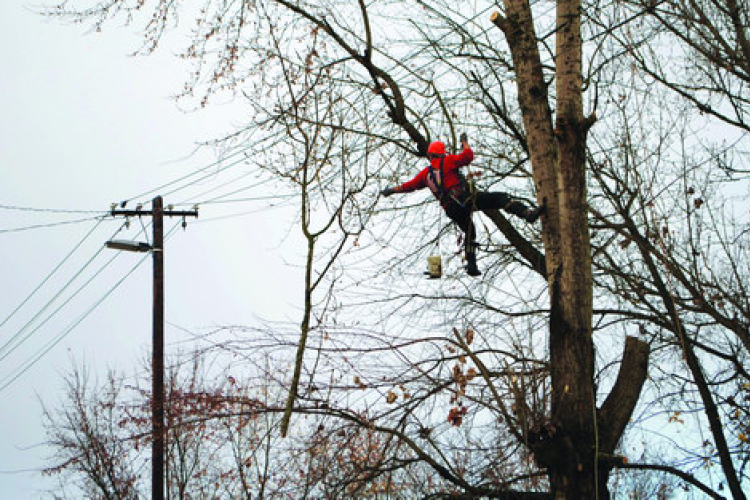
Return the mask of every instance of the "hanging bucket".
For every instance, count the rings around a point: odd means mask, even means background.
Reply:
[[[442,277],[442,262],[440,254],[435,256],[428,256],[427,260],[428,270],[426,273],[430,279],[436,279]]]

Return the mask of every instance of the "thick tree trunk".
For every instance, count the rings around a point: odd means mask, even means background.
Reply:
[[[560,256],[560,268],[556,270],[551,289],[550,345],[552,388],[552,420],[562,433],[563,450],[575,459],[549,464],[549,472],[553,493],[565,498],[595,498],[601,479],[597,466],[595,428],[594,356],[592,337],[592,275],[586,189],[585,156],[587,125],[584,120],[582,108],[582,75],[580,23],[580,0],[561,0],[557,2],[556,67],[557,97],[556,137],[558,148],[557,186],[559,195]]]
[[[582,42],[580,32],[580,0],[557,0],[556,77],[557,114],[554,127],[534,27],[529,0],[504,0],[505,17],[495,13],[491,19],[504,33],[510,47],[517,78],[519,100],[528,141],[538,202],[548,208],[542,220],[545,263],[550,295],[550,316],[549,337],[552,395],[551,412],[547,426],[534,431],[530,444],[540,465],[547,468],[554,498],[573,499],[608,498],[607,482],[610,468],[599,466],[594,376],[594,348],[592,339],[593,287],[586,184],[585,156],[587,131],[593,120],[584,118],[582,102]],[[631,382],[620,387],[629,387],[628,417],[632,413],[646,375],[642,369]],[[634,363],[645,368],[648,352],[639,341],[629,342],[625,349],[636,357]],[[615,446],[625,427],[619,412],[608,427],[608,442]],[[630,375],[624,372],[620,374],[624,383]]]

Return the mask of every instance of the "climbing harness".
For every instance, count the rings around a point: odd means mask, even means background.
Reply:
[[[432,161],[430,161],[427,179],[428,187],[437,198],[442,205],[445,193],[443,182],[444,178],[444,168],[443,170],[445,155],[440,155],[440,165],[439,170],[434,169],[432,165]]]
[[[475,201],[474,193],[475,189],[473,182],[469,180],[460,172],[456,172],[460,181],[459,185],[454,187],[447,191],[444,189],[444,155],[440,157],[440,165],[439,169],[434,169],[430,161],[427,179],[428,186],[433,193],[438,199],[442,206],[447,195],[453,201],[464,209],[470,201],[474,205]],[[473,205],[472,210],[477,208]]]

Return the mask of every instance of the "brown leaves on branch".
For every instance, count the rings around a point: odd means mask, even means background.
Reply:
[[[451,408],[448,415],[447,420],[452,425],[457,427],[462,425],[463,420],[464,416],[467,414],[468,410],[465,406],[462,405]]]

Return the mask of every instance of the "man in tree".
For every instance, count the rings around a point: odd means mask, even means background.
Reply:
[[[477,267],[476,256],[475,228],[472,220],[472,212],[476,210],[502,209],[523,219],[529,223],[534,223],[542,213],[543,207],[531,208],[504,192],[482,192],[469,187],[459,172],[459,168],[469,165],[475,157],[464,132],[460,137],[462,152],[456,155],[447,155],[445,143],[437,141],[430,144],[427,153],[430,164],[422,170],[411,180],[393,188],[385,188],[381,193],[385,198],[395,193],[406,193],[428,187],[441,204],[449,218],[457,224],[464,233],[467,274],[478,277],[481,273]]]

